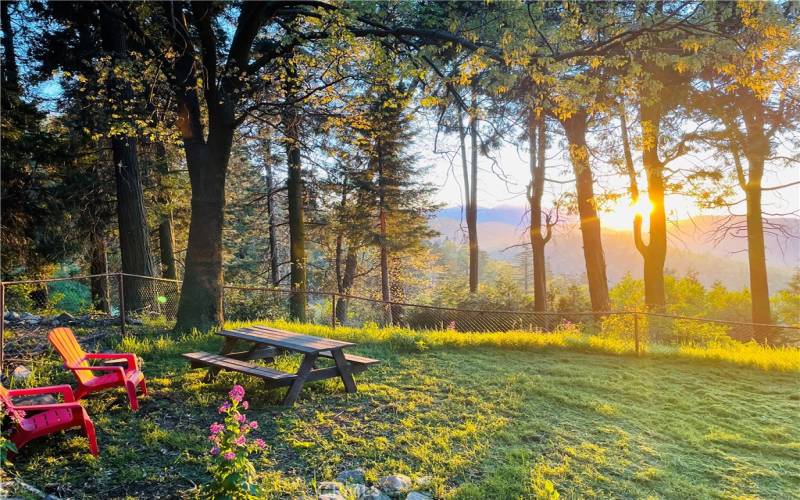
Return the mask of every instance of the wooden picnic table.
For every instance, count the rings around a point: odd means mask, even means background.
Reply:
[[[213,379],[221,369],[239,372],[262,378],[269,387],[289,386],[283,404],[289,406],[295,402],[306,382],[338,377],[342,379],[346,392],[355,393],[357,389],[353,374],[366,370],[369,366],[380,362],[375,359],[344,353],[343,349],[356,345],[348,342],[301,334],[259,325],[232,330],[223,330],[217,333],[226,338],[218,355],[199,351],[182,355],[191,362],[193,367],[208,366],[208,379]],[[253,365],[250,361],[259,359],[272,362],[280,351],[300,353],[303,357],[298,371],[293,374],[262,366]],[[334,367],[317,368],[316,362],[319,358],[328,358],[334,360]],[[250,343],[249,347],[246,351],[233,352],[239,342]]]

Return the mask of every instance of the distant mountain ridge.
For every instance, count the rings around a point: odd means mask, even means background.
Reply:
[[[702,283],[708,286],[718,281],[730,288],[738,289],[748,287],[747,240],[727,234],[715,240],[715,231],[726,221],[725,217],[707,215],[669,223],[669,245],[666,267],[680,275],[695,271]],[[528,216],[524,207],[512,206],[500,206],[492,208],[478,207],[478,235],[480,248],[496,259],[513,261],[526,248],[514,246],[527,242]],[[572,218],[559,225],[546,249],[548,265],[552,274],[580,277],[584,271],[582,243],[577,220]],[[603,239],[609,281],[616,282],[629,272],[636,277],[641,277],[641,258],[634,246],[631,232],[604,228]],[[784,288],[794,271],[800,264],[800,239],[766,234],[766,249],[771,293]],[[449,207],[439,211],[431,221],[431,227],[440,232],[439,238],[459,242],[464,241],[462,208]],[[800,219],[796,218],[769,219],[770,223],[782,225],[789,234],[800,235]]]

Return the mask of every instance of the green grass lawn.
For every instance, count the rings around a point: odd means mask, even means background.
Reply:
[[[90,396],[85,403],[97,426],[101,455],[97,460],[86,453],[86,441],[73,431],[26,446],[12,471],[32,485],[63,496],[107,498],[193,495],[204,481],[208,427],[217,417],[216,409],[233,383],[244,384],[251,407],[248,416],[262,425],[255,435],[266,438],[270,449],[256,464],[265,488],[279,498],[296,498],[313,493],[314,483],[331,479],[341,470],[363,466],[369,479],[399,471],[413,477],[430,476],[435,497],[475,499],[552,498],[556,491],[564,498],[797,498],[800,491],[800,382],[797,371],[768,371],[718,361],[669,356],[636,357],[577,351],[558,346],[494,347],[490,344],[431,344],[337,330],[337,335],[360,340],[355,352],[383,360],[382,364],[357,377],[359,393],[346,395],[339,380],[308,384],[295,408],[278,407],[283,391],[265,391],[256,379],[225,372],[212,384],[202,382],[204,370],[189,370],[178,353],[194,350],[217,350],[220,343],[215,335],[201,334],[178,341],[157,339],[157,328],[110,345],[137,351],[143,356],[152,396],[142,399],[140,413],[129,412],[122,391]],[[54,358],[36,366],[36,384],[71,381]],[[279,359],[282,369],[293,369],[298,359]]]

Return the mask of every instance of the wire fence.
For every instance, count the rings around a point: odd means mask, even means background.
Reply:
[[[615,337],[632,343],[638,353],[652,345],[704,345],[726,341],[767,341],[771,344],[800,346],[800,325],[766,325],[635,311],[585,312],[544,312],[497,310],[475,310],[400,302],[386,302],[376,299],[329,292],[307,291],[302,292],[263,286],[224,285],[223,290],[223,311],[227,321],[298,319],[292,312],[292,303],[304,302],[305,321],[320,325],[361,327],[371,325],[383,326],[392,325],[418,330],[449,330],[461,332],[491,332],[524,331],[550,332],[573,328],[585,334]],[[46,332],[54,326],[72,325],[80,327],[86,340],[114,328],[125,334],[126,324],[140,324],[146,319],[158,319],[168,326],[176,320],[181,290],[181,281],[119,273],[0,283],[0,303],[4,316],[0,333],[0,368],[5,360],[47,349]]]

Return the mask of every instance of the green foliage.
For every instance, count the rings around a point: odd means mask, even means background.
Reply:
[[[204,488],[204,495],[216,499],[234,499],[245,500],[262,498],[262,494],[256,483],[256,470],[250,459],[250,454],[259,453],[266,445],[261,438],[249,442],[247,438],[251,431],[258,428],[258,421],[248,421],[246,417],[240,410],[246,410],[250,407],[248,401],[244,400],[244,388],[236,384],[229,393],[230,400],[223,403],[218,410],[224,417],[223,423],[214,422],[211,426],[209,440],[214,444],[209,453],[211,458],[208,468],[213,478],[212,482]]]

